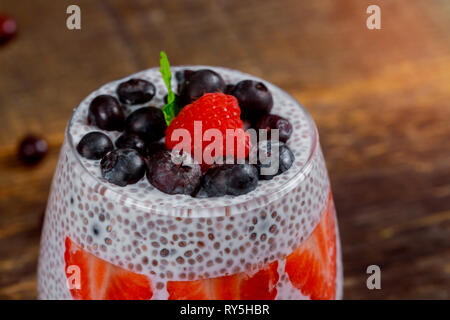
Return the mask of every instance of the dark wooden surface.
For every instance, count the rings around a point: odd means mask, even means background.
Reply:
[[[36,297],[36,275],[41,219],[66,122],[73,108],[91,91],[106,82],[157,64],[159,51],[164,48],[173,64],[197,64],[220,65],[243,70],[265,78],[286,89],[307,107],[317,122],[333,186],[342,240],[345,275],[345,297],[352,299],[450,299],[450,2],[445,0],[391,1],[346,0],[300,1],[295,0],[149,1],[140,0],[58,1],[43,0],[27,1],[2,0],[0,11],[15,16],[21,32],[14,41],[0,48],[0,298],[13,299]],[[46,136],[50,144],[50,155],[36,168],[25,168],[16,161],[15,148],[20,137],[30,131]],[[82,12],[82,31],[70,31],[65,28],[66,6],[77,3]],[[371,31],[366,28],[366,9],[369,4],[379,4],[382,11],[382,30]],[[371,291],[366,288],[366,267],[372,264],[380,265],[382,273],[382,289]]]

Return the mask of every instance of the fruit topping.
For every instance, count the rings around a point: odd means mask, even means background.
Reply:
[[[92,160],[100,160],[103,156],[114,148],[111,140],[108,136],[101,132],[91,132],[83,136],[77,146],[77,151],[85,158]]]
[[[201,184],[199,190],[195,192],[195,196],[200,198],[207,197],[214,197],[223,196],[227,194],[228,187],[229,183],[229,177],[232,167],[231,163],[230,165],[225,164],[223,165],[214,165],[208,169],[202,178]]]
[[[270,114],[273,104],[273,96],[264,83],[252,80],[244,80],[237,83],[226,84],[220,74],[210,69],[192,70],[188,69],[177,71],[175,75],[178,85],[178,96],[172,89],[172,74],[169,61],[165,53],[161,52],[159,71],[167,89],[167,94],[164,98],[165,105],[162,109],[152,106],[142,107],[134,111],[125,118],[125,111],[121,103],[132,105],[150,102],[156,92],[156,87],[149,81],[138,78],[132,78],[119,84],[116,90],[119,100],[110,95],[99,95],[90,102],[88,113],[88,122],[104,130],[125,132],[115,140],[116,151],[109,137],[101,132],[92,132],[84,136],[77,146],[78,152],[85,158],[95,160],[101,159],[100,167],[103,178],[112,183],[121,186],[137,183],[147,171],[147,179],[156,189],[169,194],[188,194],[196,197],[239,196],[250,192],[257,187],[258,179],[269,180],[289,169],[294,161],[294,156],[290,149],[284,144],[292,134],[293,128],[289,121],[281,116]],[[254,149],[258,156],[246,160],[249,156],[251,144],[249,132],[244,131],[251,128],[266,130],[268,140],[260,142]],[[280,141],[272,141],[277,135],[271,130],[278,130]],[[218,159],[231,159],[233,164],[228,161],[222,162]],[[163,143],[161,139],[166,135]]]
[[[42,138],[32,135],[27,135],[20,143],[18,151],[18,154],[21,161],[26,164],[31,165],[38,163],[47,153],[48,149],[48,145],[46,141]]]
[[[231,94],[236,97],[239,103],[239,105],[242,111],[241,115],[242,119],[246,119],[251,121],[254,123],[270,112],[273,106],[273,98],[271,93],[267,87],[261,82],[250,80],[243,80],[236,84]]]
[[[161,151],[166,150],[166,147],[164,143],[162,142],[153,142],[147,146],[146,153],[146,154],[148,157],[152,156],[158,152]]]
[[[133,78],[129,80],[121,83],[117,88],[117,94],[121,102],[129,105],[142,104],[150,101],[154,96],[156,91],[155,87],[151,82],[141,79]]]
[[[147,147],[145,141],[137,135],[128,133],[123,133],[115,142],[116,147],[119,148],[129,148],[134,149],[139,152],[142,156],[146,156],[147,152]]]
[[[270,114],[263,116],[260,120],[256,125],[256,129],[262,129],[267,130],[267,139],[271,139],[271,130],[278,129],[279,141],[286,142],[290,137],[292,133],[293,129],[291,123],[286,119],[277,115]]]
[[[89,123],[96,126],[101,129],[109,131],[122,131],[124,126],[124,122],[125,118],[123,109],[119,102],[115,97],[108,95],[100,95],[93,99],[89,106],[88,119]]]
[[[332,200],[330,195],[328,202],[327,210],[323,214],[319,223],[308,239],[303,242],[298,249],[288,256],[286,260],[285,270],[293,286],[301,291],[303,295],[309,296],[312,300],[330,300],[335,298],[336,286],[336,252],[335,213],[332,209]]]
[[[185,83],[195,71],[187,69],[183,69],[185,70],[178,71],[175,73],[175,77],[177,81],[178,87],[177,85],[177,89],[179,93],[183,91],[183,87]]]
[[[205,93],[224,92],[226,86],[223,78],[219,74],[214,71],[207,69],[202,69],[194,72],[187,77],[179,93],[182,98],[183,104],[188,104],[203,96]]]
[[[191,151],[191,153],[198,162],[212,164],[210,157],[214,158],[222,156],[235,156],[241,158],[246,158],[249,151],[250,136],[243,129],[243,123],[240,117],[240,109],[237,100],[232,96],[221,93],[208,93],[203,96],[191,104],[184,107],[166,130],[166,145],[169,150],[175,147]],[[212,141],[219,143],[222,148],[216,153],[217,149],[209,147],[213,142],[203,141],[204,133],[210,129],[212,129],[220,134],[220,141]],[[176,135],[178,129],[187,130],[191,139],[184,139],[180,142],[180,137]],[[204,152],[207,147],[211,154]],[[227,129],[231,129],[232,134],[227,133]],[[195,138],[199,136],[200,142]],[[229,139],[233,139],[232,142],[227,141]]]
[[[128,116],[125,123],[125,131],[128,133],[135,134],[141,137],[147,143],[148,143],[160,140],[164,136],[164,132],[166,128],[166,124],[163,112],[159,108],[153,107],[144,107],[135,111]]]
[[[192,194],[199,184],[202,174],[200,165],[192,159],[192,157],[188,154],[182,154],[179,152],[166,150],[158,152],[149,159],[148,163],[147,176],[148,180],[154,187],[167,194]]]
[[[274,261],[252,275],[250,275],[244,272],[228,276],[192,281],[167,281],[167,289],[169,296],[169,300],[274,300],[277,294],[277,290],[276,286],[279,280],[278,267],[278,262]]]
[[[270,140],[265,141],[258,142],[258,162],[257,166],[260,180],[270,180],[274,177],[288,170],[292,165],[295,159],[295,157],[291,150],[283,143],[278,141]]]
[[[234,89],[235,85],[231,84],[227,84],[229,85],[226,85],[224,92],[225,94],[229,94],[231,95]]]
[[[153,294],[152,286],[150,281],[146,276],[129,271],[107,262],[84,250],[76,244],[68,237],[66,237],[64,258],[67,281],[71,285],[69,289],[73,299],[78,300],[148,300],[152,298]],[[76,282],[77,276],[76,272],[78,272],[79,281],[78,286]]]
[[[256,189],[258,181],[258,171],[256,167],[250,164],[235,164],[230,172],[229,183],[227,193],[230,195],[234,195],[236,196],[244,194]]]
[[[232,195],[236,196],[245,194],[257,188],[258,180],[258,171],[256,167],[250,164],[244,163],[246,164],[229,164],[215,165],[209,168],[203,177],[200,188],[196,196],[199,197],[216,197],[226,195]]]
[[[121,186],[125,186],[129,184],[133,184],[137,182],[144,176],[146,168],[144,159],[136,150],[128,148],[129,149],[117,149],[106,154],[101,160],[100,165],[103,178],[112,183]]]

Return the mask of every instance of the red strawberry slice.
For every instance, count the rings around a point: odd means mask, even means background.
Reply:
[[[330,193],[327,209],[322,215],[321,221],[307,240],[293,253],[287,257],[286,262],[285,269],[293,286],[301,291],[303,295],[309,296],[312,300],[330,300],[335,298],[336,284],[336,245],[335,222],[335,212],[331,209],[332,205],[332,199]]]
[[[66,249],[64,254],[67,278],[72,277],[72,272],[67,273],[68,266],[78,266],[80,269],[80,289],[70,289],[73,299],[82,300],[149,300],[153,295],[151,284],[149,279],[143,275],[137,274],[111,264],[83,250],[66,236],[65,247]]]
[[[279,277],[277,270],[279,262],[275,261],[253,275],[250,276],[245,273],[241,273],[234,275],[195,281],[169,281],[167,284],[167,290],[169,294],[169,300],[274,300],[277,294],[276,284],[278,283]]]
[[[212,164],[209,155],[214,159],[223,156],[229,156],[243,158],[247,158],[250,147],[250,135],[243,130],[243,123],[240,117],[241,111],[237,100],[235,97],[221,93],[207,93],[197,100],[190,104],[184,107],[166,130],[166,145],[168,149],[178,149],[189,150],[195,159],[202,164]],[[185,139],[181,129],[186,130],[189,134],[189,139]],[[208,158],[204,158],[207,154]]]

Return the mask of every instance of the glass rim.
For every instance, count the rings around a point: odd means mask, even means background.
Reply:
[[[167,205],[149,204],[145,201],[130,197],[111,188],[109,182],[94,175],[84,164],[76,148],[72,135],[70,131],[76,113],[82,102],[89,97],[92,93],[88,94],[76,108],[74,108],[65,131],[66,137],[71,151],[74,155],[77,163],[92,181],[92,186],[102,186],[105,191],[104,196],[111,201],[116,202],[123,201],[125,206],[130,207],[132,206],[145,212],[150,212],[161,215],[169,215],[177,217],[216,217],[233,215],[259,208],[279,199],[298,185],[306,176],[310,172],[312,165],[312,160],[317,151],[319,140],[319,136],[317,127],[310,113],[290,94],[276,85],[258,77],[251,75],[252,77],[269,83],[281,93],[289,96],[302,111],[306,118],[311,136],[312,142],[309,149],[309,153],[304,164],[298,168],[298,172],[288,180],[282,183],[279,189],[273,193],[269,194],[262,194],[248,200],[227,205],[221,205],[208,207],[187,205],[185,206],[176,206],[168,207]],[[241,71],[219,66],[199,65],[179,65],[170,67],[173,69],[186,68],[204,68],[223,69],[235,72],[239,72],[243,74]],[[113,82],[132,77],[134,73],[125,77],[110,81]],[[157,68],[155,67],[139,71],[138,73]],[[88,182],[83,181],[86,185],[90,186]],[[216,198],[206,198],[202,200],[214,199]],[[214,209],[217,214],[211,214]],[[262,197],[267,201],[261,202]],[[165,196],[177,196],[168,194]]]

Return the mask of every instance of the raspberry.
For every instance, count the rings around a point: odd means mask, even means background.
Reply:
[[[168,149],[176,148],[190,151],[193,156],[198,162],[203,163],[212,164],[211,160],[219,157],[228,156],[243,158],[247,158],[250,147],[250,135],[243,130],[243,123],[240,117],[241,111],[237,100],[235,97],[221,93],[207,93],[197,100],[190,104],[184,107],[166,130],[166,145]],[[178,132],[173,134],[176,129],[187,129],[191,139],[187,139],[177,136]],[[208,133],[213,135],[213,137],[204,136],[205,132],[210,129],[217,129]],[[216,142],[215,137],[220,132],[220,140]],[[194,135],[194,122],[196,122],[197,127],[197,131]],[[232,129],[232,135],[226,133],[227,129]],[[232,144],[229,140],[227,145],[227,139],[234,139]],[[222,147],[214,149],[214,145],[219,145]],[[201,132],[197,125],[201,124]]]

